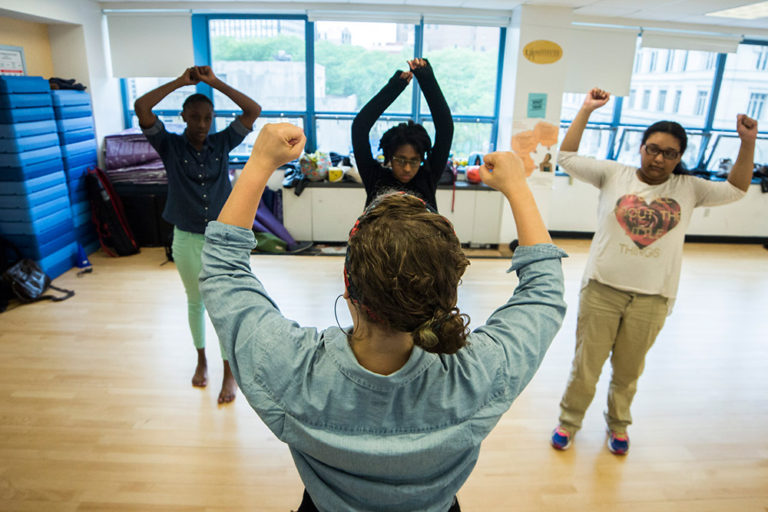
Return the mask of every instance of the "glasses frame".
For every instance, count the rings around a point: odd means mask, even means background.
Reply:
[[[649,156],[654,157],[661,154],[665,160],[674,160],[680,157],[683,153],[680,151],[669,149],[665,149],[663,150],[659,147],[653,144],[649,145],[647,144],[643,144],[644,152]]]
[[[417,168],[420,167],[423,161],[420,159],[407,159],[403,157],[398,156],[394,156],[390,159],[394,165],[395,163],[403,167],[409,166],[413,166]]]

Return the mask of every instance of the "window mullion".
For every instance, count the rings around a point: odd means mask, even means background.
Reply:
[[[315,100],[314,51],[315,23],[305,20],[305,64],[306,70],[305,74],[306,78],[306,100],[307,116],[305,120],[305,130],[306,142],[305,147],[307,152],[313,152],[317,150],[316,127]]]
[[[414,26],[414,58],[422,58],[423,52],[423,43],[424,27],[423,16],[419,22],[420,23]],[[420,88],[417,80],[412,80],[413,87],[412,94],[412,117],[416,123],[422,123],[420,107]]]

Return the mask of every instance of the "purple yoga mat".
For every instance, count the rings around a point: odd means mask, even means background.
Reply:
[[[290,245],[295,244],[295,241],[287,231],[283,225],[277,220],[269,209],[262,201],[259,205],[253,225],[253,229],[258,231],[271,233],[284,241]]]

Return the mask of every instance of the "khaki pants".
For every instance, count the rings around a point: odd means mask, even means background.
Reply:
[[[630,408],[636,389],[637,382],[644,369],[645,357],[663,326],[668,312],[668,299],[660,295],[648,295],[623,291],[592,280],[581,291],[577,326],[575,355],[567,387],[561,401],[560,425],[573,434],[581,428],[584,415],[593,398],[603,365],[609,354],[611,355],[612,376],[608,393],[607,410],[604,415],[609,428],[618,433],[626,433],[626,427],[632,423]]]

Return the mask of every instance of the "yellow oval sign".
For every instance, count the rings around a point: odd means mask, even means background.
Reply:
[[[537,64],[548,64],[556,62],[562,57],[563,51],[561,47],[556,42],[545,40],[538,40],[528,43],[523,49],[523,54],[527,60]]]

